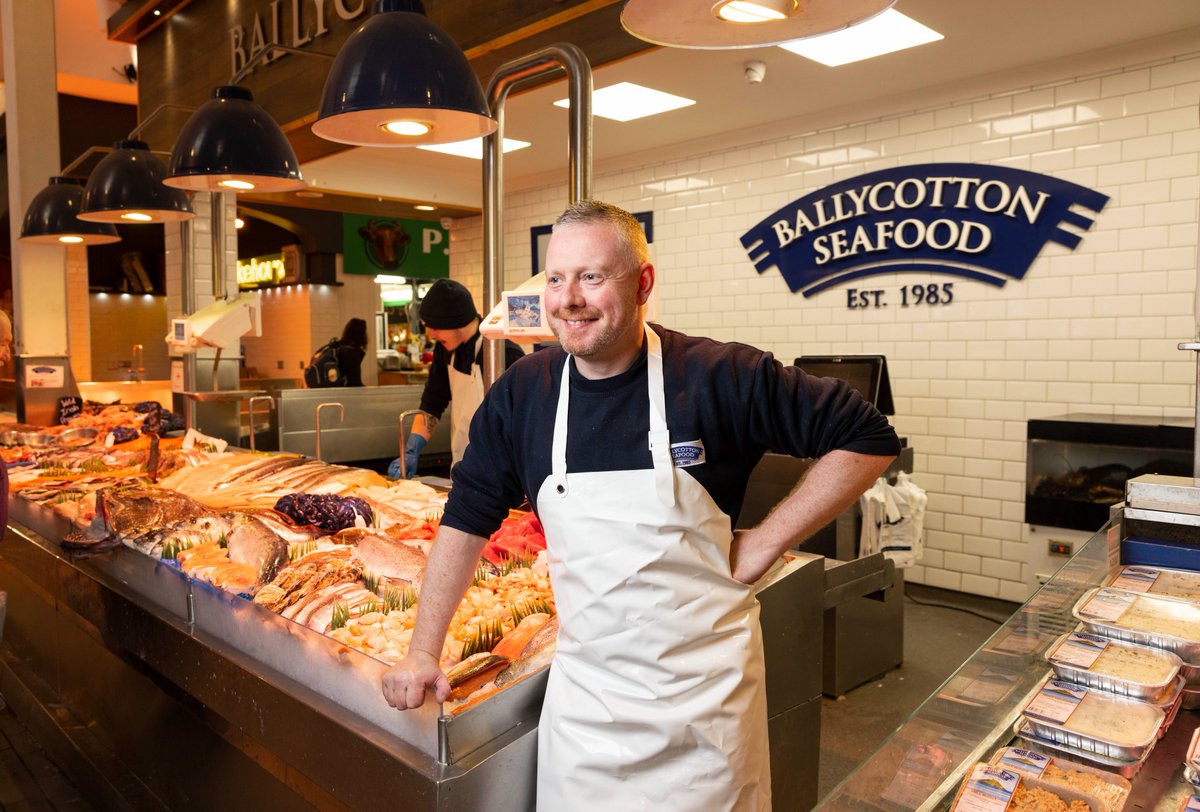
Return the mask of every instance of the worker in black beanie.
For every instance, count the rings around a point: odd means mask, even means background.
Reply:
[[[402,470],[402,458],[394,459],[387,472],[391,478],[413,477],[417,470],[420,453],[440,421],[448,404],[451,409],[451,448],[454,463],[460,461],[467,445],[470,422],[483,397],[482,366],[483,345],[479,335],[480,316],[469,290],[460,283],[450,279],[440,279],[432,285],[420,303],[419,314],[427,335],[435,344],[427,381],[421,399],[420,408],[424,413],[416,416],[405,445]],[[510,341],[505,341],[505,368],[524,354],[519,346]]]

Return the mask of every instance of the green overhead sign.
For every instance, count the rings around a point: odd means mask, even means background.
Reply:
[[[343,214],[343,271],[348,274],[371,275],[388,274],[425,279],[449,278],[449,232],[436,221],[412,220],[400,218],[383,218],[352,214]]]

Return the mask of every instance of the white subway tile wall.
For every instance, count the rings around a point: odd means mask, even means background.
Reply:
[[[1044,86],[1026,86],[895,116],[875,118],[866,110],[858,123],[759,142],[731,140],[720,150],[629,165],[597,166],[592,194],[632,211],[653,211],[660,322],[676,330],[757,345],[788,361],[801,354],[882,353],[887,356],[896,400],[895,426],[915,450],[915,479],[929,494],[925,558],[905,574],[910,581],[1012,600],[1025,600],[1035,584],[1034,555],[1023,521],[1026,420],[1075,411],[1185,417],[1193,413],[1195,357],[1175,346],[1197,336],[1194,313],[1200,153],[1200,53],[1187,51],[1135,66],[1119,65],[1078,78],[1047,77]],[[739,244],[741,234],[785,204],[836,180],[881,168],[945,161],[969,161],[1039,171],[1096,189],[1112,198],[1076,250],[1049,243],[1024,279],[999,288],[957,279],[951,306],[847,310],[845,291],[834,289],[807,299],[791,294],[776,271],[758,275]],[[513,287],[531,273],[529,228],[550,224],[566,203],[566,177],[561,184],[513,191],[505,199],[505,287]],[[481,295],[482,272],[480,220],[458,220],[451,234],[452,275]],[[941,278],[897,274],[872,279],[871,287],[895,292],[903,285]]]

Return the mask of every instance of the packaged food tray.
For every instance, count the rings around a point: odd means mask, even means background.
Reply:
[[[1051,755],[1058,755],[1072,762],[1112,772],[1126,779],[1133,780],[1146,762],[1152,751],[1148,750],[1141,758],[1135,759],[1114,758],[1087,751],[1081,751],[1064,744],[1040,737],[1032,729],[1025,719],[1021,718],[1014,725],[1013,731],[1030,749]]]
[[[1129,591],[1171,597],[1200,602],[1200,573],[1195,571],[1138,565],[1119,567],[1105,586]]]
[[[1076,631],[1061,636],[1047,651],[1045,658],[1058,676],[1064,680],[1159,705],[1174,699],[1181,684],[1179,678],[1182,662],[1176,654],[1167,650],[1123,642],[1084,631]]]
[[[1146,754],[1158,739],[1166,719],[1164,708],[1101,691],[1052,679],[1047,677],[1020,713],[1038,736],[1082,751],[1124,760],[1137,760]]]
[[[1184,662],[1186,676],[1191,679],[1186,666],[1200,666],[1200,605],[1185,601],[1106,588],[1091,589],[1081,597],[1072,610],[1073,615],[1091,632],[1125,642],[1165,649],[1174,653]]]
[[[1108,812],[1119,812],[1124,806],[1132,787],[1128,779],[1110,771],[1018,747],[1004,747],[991,757],[990,763],[1055,785],[1065,785],[1096,797]]]
[[[952,812],[962,812],[981,808],[980,803],[987,804],[993,801],[997,810],[1004,810],[1007,804],[1005,790],[1021,787],[1026,791],[1032,790],[1050,793],[1068,804],[1080,800],[1093,812],[1106,812],[1106,807],[1094,796],[1070,787],[1050,783],[1034,777],[979,762],[967,774],[960,784],[950,808]],[[965,795],[972,796],[960,805]]]

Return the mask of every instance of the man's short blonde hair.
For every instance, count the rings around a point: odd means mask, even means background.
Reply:
[[[554,222],[554,231],[561,226],[567,226],[602,223],[611,225],[616,232],[622,247],[627,256],[630,267],[636,269],[649,260],[649,251],[645,233],[640,222],[629,212],[619,207],[602,201],[589,199],[578,201],[567,208]]]

